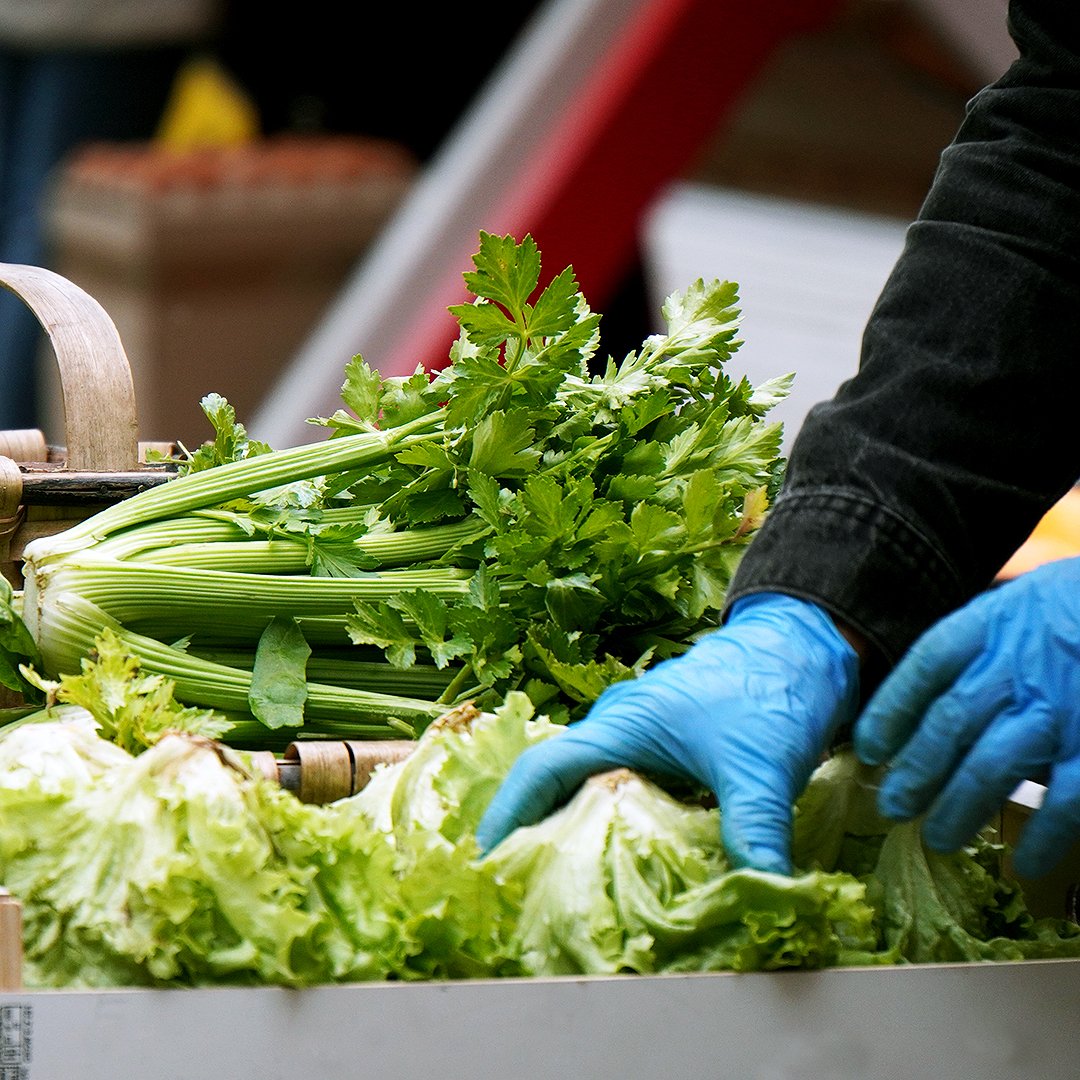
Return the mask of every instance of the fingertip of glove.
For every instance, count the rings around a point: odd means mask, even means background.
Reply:
[[[911,804],[910,797],[903,793],[896,793],[883,789],[878,793],[877,808],[881,816],[890,821],[897,822],[903,822],[911,820],[919,812]]]
[[[859,760],[868,765],[881,765],[886,759],[885,740],[882,735],[873,702],[869,702],[853,724],[851,735],[852,748]]]
[[[923,842],[928,849],[938,854],[948,855],[960,849],[967,838],[958,834],[954,824],[938,822],[932,819],[927,819],[922,828],[921,834]],[[897,821],[910,820],[910,816],[905,817],[893,816]]]
[[[521,824],[524,824],[518,806],[508,804],[516,802],[504,787],[498,791],[482,816],[475,832],[475,837],[481,856],[485,856]]]
[[[480,858],[487,856],[494,847],[505,838],[500,829],[486,825],[482,820],[475,833],[475,838],[479,851]]]
[[[1014,874],[1021,879],[1027,880],[1040,878],[1047,874],[1051,867],[1047,864],[1052,861],[1040,856],[1035,856],[1030,853],[1018,850],[1013,853],[1012,860],[1012,866]]]
[[[789,859],[772,849],[760,846],[756,846],[743,853],[738,860],[739,868],[749,869],[765,873],[772,873],[787,876],[791,875],[791,865]]]
[[[1012,854],[1011,860],[1014,874],[1021,879],[1037,879],[1046,876],[1060,864],[1068,847],[1068,841],[1063,837],[1056,837],[1053,842],[1047,843],[1028,834],[1021,836]]]
[[[855,754],[859,762],[868,767],[876,768],[886,764],[889,759],[889,755],[879,748],[862,744],[856,740],[853,745]]]

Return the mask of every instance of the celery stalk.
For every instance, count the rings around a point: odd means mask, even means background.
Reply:
[[[143,670],[163,675],[174,682],[179,700],[198,700],[204,707],[247,716],[251,672],[209,660],[131,630],[86,598],[67,591],[53,598],[46,611],[40,629],[42,639],[49,642],[52,661],[58,670],[78,671],[96,636],[107,626],[138,657]],[[446,709],[429,700],[309,682],[304,737],[308,736],[308,718],[314,731],[321,722],[336,722],[337,730],[355,738],[415,735]]]
[[[309,573],[309,548],[302,538],[278,535],[269,540],[260,536],[247,539],[237,525],[229,535],[223,522],[221,531],[192,529],[190,538],[177,534],[169,541],[165,528],[159,546],[150,546],[145,538],[137,551],[130,543],[124,544],[125,534],[96,546],[95,551],[122,554],[141,563],[211,569],[229,569],[262,574]],[[442,557],[454,546],[481,537],[489,529],[476,518],[447,525],[403,531],[376,532],[358,537],[353,543],[357,553],[375,558],[383,566],[407,565],[414,566]]]
[[[367,468],[386,461],[406,447],[441,437],[441,413],[432,413],[386,431],[366,431],[231,462],[154,487],[104,509],[63,532],[30,542],[24,552],[24,560],[31,570],[40,562],[83,547],[131,526],[211,506],[285,484],[342,471]]]
[[[468,588],[470,572],[453,568],[384,571],[357,578],[319,578],[170,567],[96,558],[92,551],[75,555],[28,578],[24,592],[24,620],[38,644],[47,667],[59,670],[58,658],[47,630],[49,608],[68,593],[80,595],[120,623],[145,635],[255,641],[275,613],[286,612],[296,618],[312,641],[328,641],[344,646],[350,642],[342,624],[358,599],[379,600],[399,592],[422,589],[444,597],[463,595]],[[92,647],[92,635],[83,642],[85,648]]]

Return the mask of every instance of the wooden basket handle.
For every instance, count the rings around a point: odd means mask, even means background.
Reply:
[[[22,264],[0,263],[0,285],[16,295],[29,307],[48,336],[59,368],[66,441],[66,467],[72,471],[114,472],[136,469],[139,460],[137,406],[130,366],[115,325],[102,306],[73,282],[50,270]]]

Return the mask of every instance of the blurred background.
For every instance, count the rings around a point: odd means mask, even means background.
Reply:
[[[445,307],[465,297],[461,278],[482,230],[537,238],[547,278],[572,263],[591,306],[602,314],[603,351],[620,356],[657,328],[662,298],[701,276],[739,282],[745,343],[730,365],[756,382],[794,371],[794,392],[777,411],[791,439],[807,409],[855,370],[862,326],[971,96],[1014,58],[1002,0],[763,0],[756,5],[685,0],[567,0],[435,7],[418,34],[414,10],[346,18],[337,5],[308,2],[302,13],[232,0],[206,30],[181,47],[151,131],[121,138],[83,134],[60,154],[41,189],[41,262],[97,298],[118,327],[135,380],[140,438],[196,444],[212,435],[197,402],[210,391],[226,396],[252,434],[278,447],[324,437],[306,418],[333,412],[347,361],[358,352],[387,375],[443,364],[454,332]],[[47,337],[35,325],[34,398],[3,374],[0,427],[40,427],[53,444],[64,444],[63,413]]]

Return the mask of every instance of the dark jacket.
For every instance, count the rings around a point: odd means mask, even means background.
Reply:
[[[877,671],[895,662],[920,631],[985,588],[1045,511],[1080,478],[1080,20],[1073,0],[1011,0],[1008,25],[1021,55],[1004,76],[972,98],[955,139],[944,152],[927,198],[865,329],[859,372],[830,400],[812,409],[792,446],[785,485],[739,568],[727,600],[766,589],[815,600],[866,637],[880,662]]]

